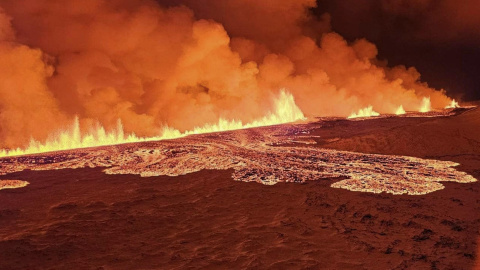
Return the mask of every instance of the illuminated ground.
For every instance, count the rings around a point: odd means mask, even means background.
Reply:
[[[26,169],[45,170],[90,167],[109,167],[104,171],[108,174],[137,174],[143,177],[167,175],[172,176],[183,175],[207,169],[214,170],[234,169],[232,176],[234,180],[260,183],[270,185],[280,182],[294,182],[317,181],[327,178],[338,178],[338,182],[333,183],[332,187],[364,192],[418,195],[429,193],[445,188],[440,182],[447,181],[465,183],[476,182],[475,178],[454,168],[458,164],[454,162],[431,160],[402,156],[366,154],[303,146],[315,143],[318,136],[311,136],[310,132],[330,120],[322,120],[315,124],[293,124],[194,136],[170,141],[163,141],[144,144],[133,144],[64,152],[3,159],[0,173],[10,173]]]
[[[154,142],[3,159],[1,164],[5,179],[23,179],[31,184],[21,189],[0,191],[0,264],[1,268],[69,268],[76,264],[86,268],[104,267],[108,269],[192,267],[196,268],[249,267],[305,267],[366,269],[405,268],[471,269],[477,259],[476,249],[480,218],[479,184],[473,180],[480,177],[480,114],[478,110],[458,111],[459,115],[433,118],[402,117],[373,119],[366,121],[331,119],[305,125],[289,125],[198,136],[165,142]],[[231,179],[272,184],[279,182],[299,182],[295,184],[279,183],[271,187],[254,183],[242,183]],[[393,195],[385,193],[426,194],[421,196]],[[367,193],[336,189],[332,186]],[[44,170],[19,172],[24,169]],[[69,170],[84,167],[98,168]]]

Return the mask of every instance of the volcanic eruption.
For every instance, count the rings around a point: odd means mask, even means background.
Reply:
[[[446,15],[453,1],[376,0],[361,7],[351,1],[309,0],[254,1],[248,0],[0,0],[0,269],[120,269],[249,268],[402,269],[466,269],[478,266],[477,238],[480,225],[479,172],[480,160],[480,111],[456,93],[429,86],[414,67],[388,63],[378,46],[361,36],[350,37],[369,23],[383,20],[385,29],[371,34],[373,39],[395,34],[399,40],[417,42],[446,42],[453,37],[437,38],[436,16],[418,16],[428,11]],[[452,25],[444,29],[464,29],[454,36],[467,40],[471,21],[449,16]],[[336,27],[335,16],[350,14],[349,25]],[[391,31],[392,25],[405,32]]]
[[[236,1],[226,4],[221,1],[167,1],[158,3],[150,0],[132,1],[43,1],[31,0],[1,2],[0,27],[2,74],[0,89],[1,114],[1,147],[7,149],[32,147],[53,140],[58,142],[73,123],[80,133],[67,139],[73,148],[85,145],[80,138],[93,133],[119,133],[119,120],[125,137],[114,142],[133,141],[127,137],[155,138],[170,137],[165,130],[175,129],[181,133],[201,127],[216,124],[222,119],[246,123],[254,122],[271,113],[281,89],[287,89],[293,96],[299,108],[307,117],[324,116],[348,116],[353,112],[371,106],[378,113],[395,113],[400,105],[408,111],[425,111],[425,99],[430,99],[433,108],[444,108],[453,101],[441,90],[435,90],[419,80],[421,75],[414,69],[401,66],[390,67],[378,59],[375,45],[361,38],[351,43],[330,30],[328,16],[317,18],[307,12],[316,5],[314,0],[295,1],[289,0],[274,5],[270,2]],[[238,16],[245,13],[263,14],[252,19]],[[90,145],[111,144],[110,138]],[[58,150],[68,148],[64,145],[53,148]]]

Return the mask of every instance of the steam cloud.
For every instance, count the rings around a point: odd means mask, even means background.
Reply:
[[[81,125],[88,128],[98,121],[107,128],[114,128],[120,118],[127,132],[134,132],[140,136],[157,136],[165,125],[183,130],[215,122],[221,117],[249,122],[264,115],[272,106],[270,100],[282,88],[287,88],[294,95],[299,106],[307,116],[348,115],[370,105],[379,113],[394,113],[401,104],[407,110],[418,110],[424,97],[430,97],[433,107],[444,107],[452,101],[442,91],[438,91],[419,81],[420,75],[415,69],[399,66],[391,68],[376,58],[377,50],[374,44],[362,39],[349,44],[339,35],[330,31],[329,16],[325,15],[319,19],[309,15],[308,9],[316,6],[315,0],[258,1],[254,0],[176,0],[157,2],[150,0],[55,0],[3,0],[0,4],[0,139],[2,147],[25,146],[31,138],[43,140],[54,131],[70,123],[74,116],[80,117]]]

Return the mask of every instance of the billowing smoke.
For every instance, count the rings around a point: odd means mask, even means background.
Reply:
[[[381,113],[394,113],[401,104],[407,110],[418,110],[424,97],[430,97],[433,107],[443,107],[451,102],[442,91],[436,91],[420,81],[420,74],[414,69],[401,66],[391,68],[376,58],[377,50],[374,44],[362,39],[349,44],[341,36],[330,31],[329,16],[313,17],[308,11],[317,3],[313,0],[256,1],[252,0],[175,0],[158,2],[151,0],[5,0],[0,2],[0,138],[2,148],[23,146],[32,138],[43,140],[52,132],[65,125],[78,115],[84,127],[98,121],[107,128],[115,127],[119,118],[127,131],[142,136],[158,135],[165,125],[182,130],[217,121],[220,117],[248,122],[260,117],[270,110],[272,97],[282,88],[286,88],[295,96],[297,103],[307,116],[347,115],[369,105]]]

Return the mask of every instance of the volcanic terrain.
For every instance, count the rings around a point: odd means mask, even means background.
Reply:
[[[187,268],[222,269],[226,268],[315,269],[472,269],[479,266],[478,242],[480,235],[480,171],[480,109],[451,109],[446,112],[347,120],[338,118],[323,118],[316,121],[192,136],[175,140],[118,145],[0,159],[2,178],[24,187],[0,190],[0,269],[158,269]]]

